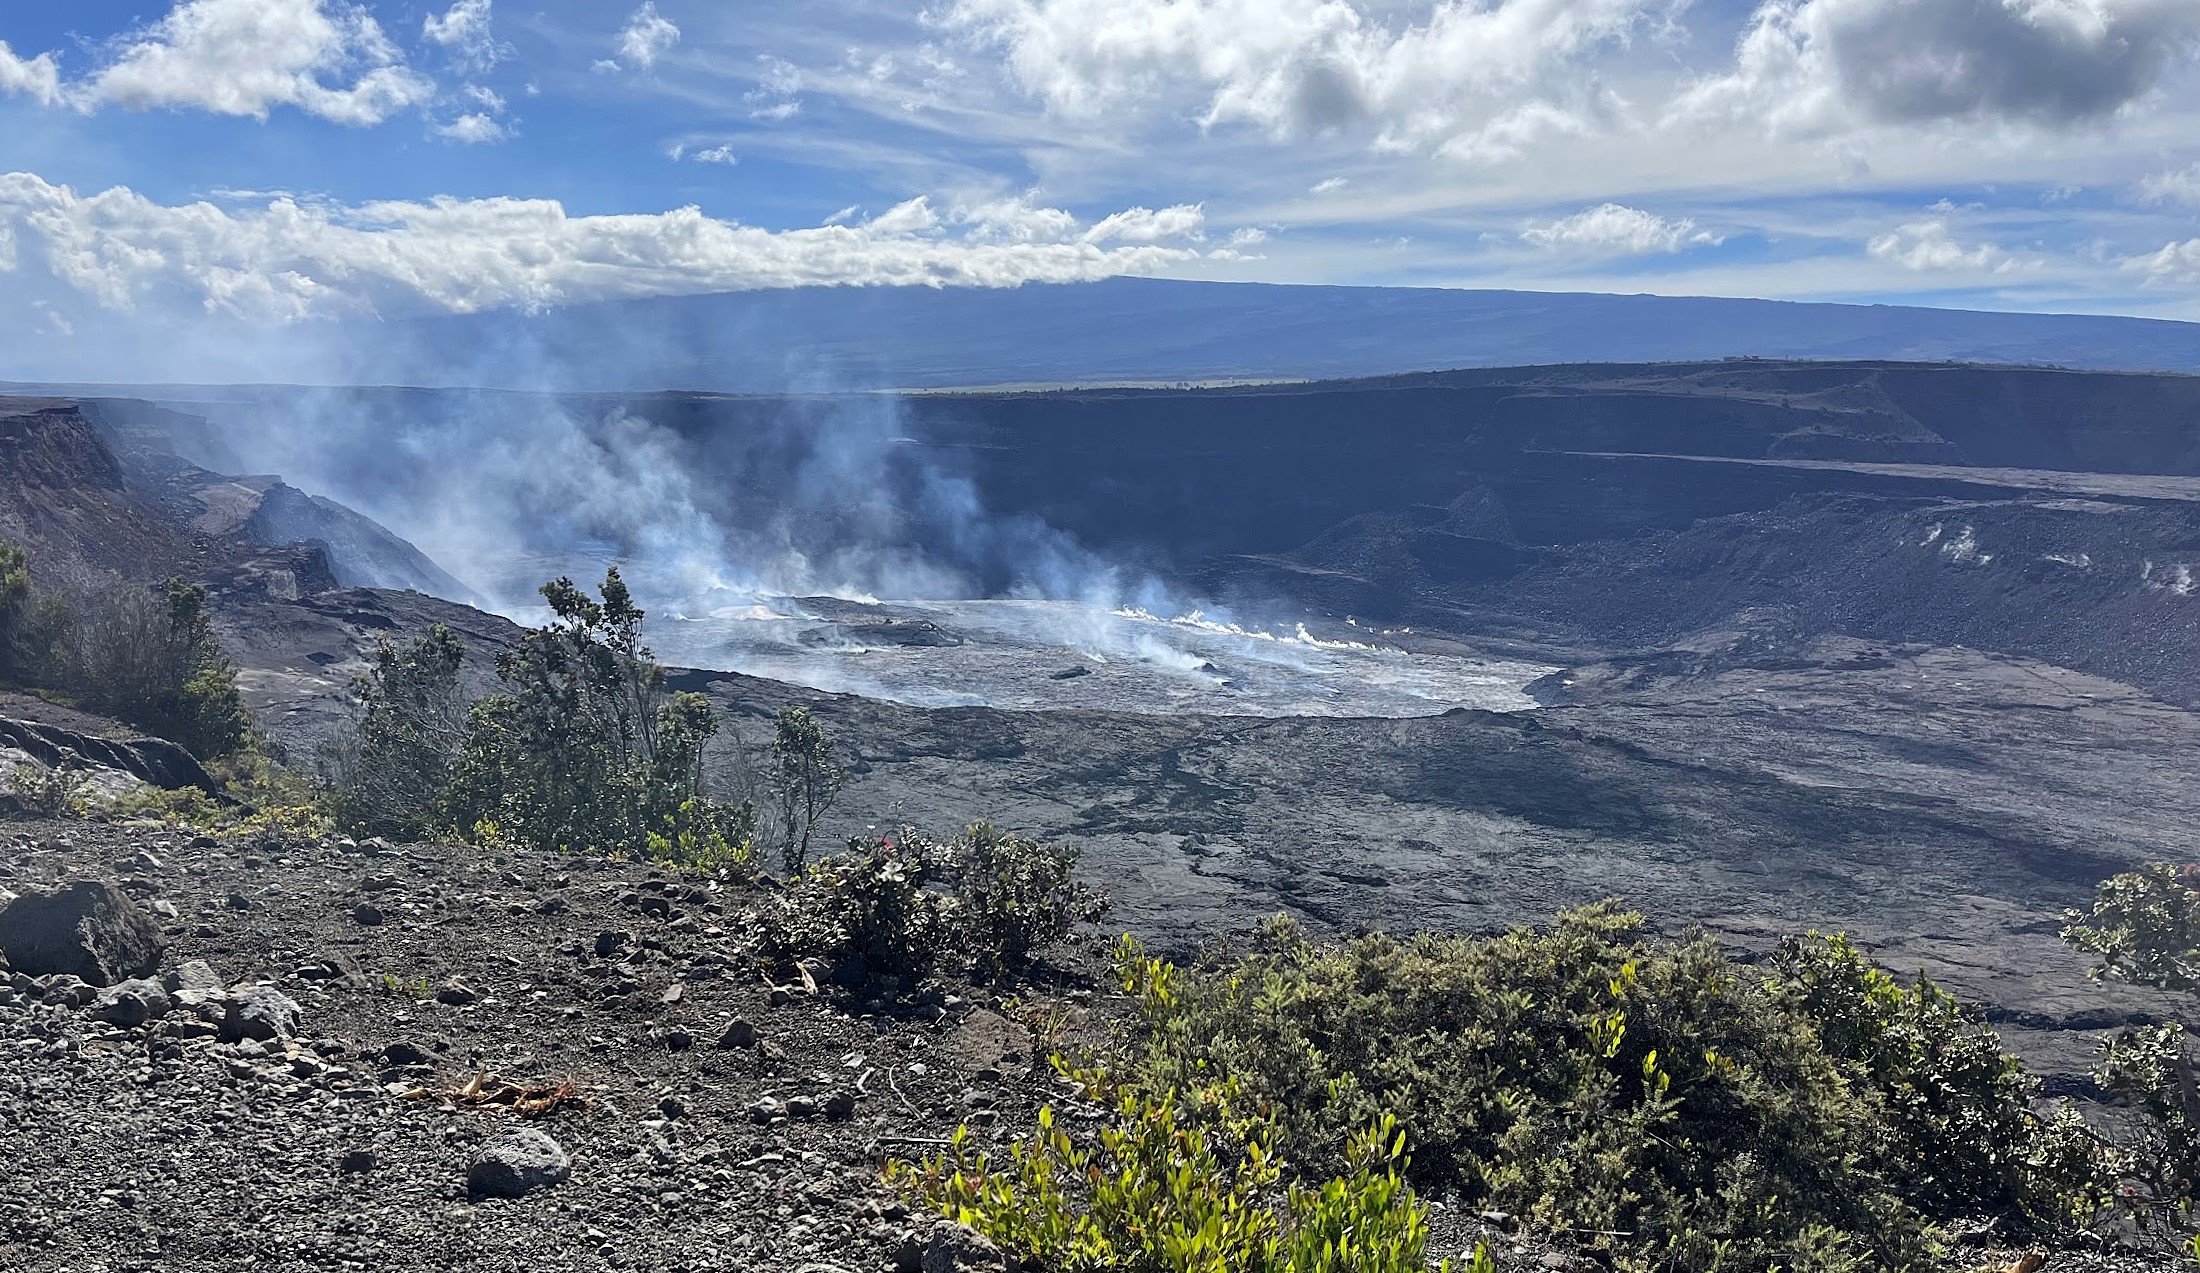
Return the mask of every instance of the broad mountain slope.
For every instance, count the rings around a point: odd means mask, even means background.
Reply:
[[[512,388],[640,389],[666,386],[722,391],[1070,382],[1339,377],[1451,367],[1597,360],[1642,362],[1734,355],[2056,364],[2079,367],[2200,371],[2200,325],[2155,320],[1701,298],[1410,288],[1295,286],[1121,279],[1088,284],[1034,285],[1009,291],[906,289],[804,289],[608,303],[528,315],[510,313],[422,320],[355,335],[343,370],[353,383],[473,384]]]

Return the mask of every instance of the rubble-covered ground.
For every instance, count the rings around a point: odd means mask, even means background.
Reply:
[[[1043,1054],[1100,1040],[1114,998],[1096,949],[1081,945],[1023,987],[934,986],[893,1005],[812,992],[795,969],[771,977],[741,951],[741,915],[758,893],[636,864],[433,846],[220,839],[160,825],[17,819],[0,823],[0,892],[39,898],[67,881],[112,883],[144,925],[106,924],[110,942],[147,944],[101,974],[117,987],[14,969],[0,989],[0,1269],[39,1273],[147,1270],[783,1270],[795,1273],[999,1270],[981,1246],[958,1246],[879,1182],[888,1158],[924,1154],[967,1122],[980,1138],[1003,1142],[1028,1127],[1040,1103],[1067,1101]],[[1596,1268],[1435,1199],[1436,1256],[1488,1241],[1506,1269]],[[2171,1264],[2098,1251],[2060,1251],[2051,1270],[2138,1270]],[[2009,1253],[1963,1251],[1950,1268],[2003,1267]]]

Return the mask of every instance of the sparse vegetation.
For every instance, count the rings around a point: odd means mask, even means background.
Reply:
[[[758,950],[767,959],[790,961],[815,957],[825,961],[842,984],[863,985],[887,978],[905,985],[946,970],[992,976],[1020,969],[1042,950],[1068,936],[1078,923],[1097,920],[1106,910],[1105,897],[1073,879],[1076,851],[1005,833],[982,822],[942,841],[915,831],[851,842],[848,852],[820,860],[751,916]]]
[[[846,777],[821,726],[805,708],[790,707],[778,712],[771,751],[770,785],[779,819],[783,871],[790,877],[801,874],[808,861],[816,825],[836,800]]]
[[[754,805],[713,798],[705,772],[704,748],[719,726],[704,696],[667,691],[662,668],[640,638],[643,613],[614,567],[595,598],[564,578],[543,587],[553,619],[501,654],[496,667],[503,688],[467,705],[460,679],[465,649],[454,633],[439,627],[406,645],[383,643],[356,688],[356,720],[328,757],[329,805],[340,823],[354,829],[414,839],[436,832],[542,850],[643,855],[688,869],[749,869]]]
[[[2095,1078],[2104,1090],[2125,1103],[2137,1118],[2120,1129],[2132,1142],[2125,1153],[2128,1188],[2134,1204],[2158,1218],[2190,1224],[2200,1206],[2200,1070],[2190,1032],[2175,1023],[2128,1028],[2104,1042]],[[2172,991],[2200,993],[2200,872],[2154,863],[2104,881],[2090,910],[2069,914],[2063,936],[2075,946],[2102,958],[2094,976]]]
[[[464,745],[468,704],[459,678],[465,646],[453,631],[440,624],[409,643],[379,640],[369,670],[354,680],[355,720],[325,758],[324,771],[331,814],[343,825],[369,833],[403,839],[421,839],[445,825],[443,806],[450,788],[451,771]]]
[[[26,555],[15,545],[0,544],[0,679],[65,696],[69,701],[178,743],[204,761],[238,754],[252,741],[251,724],[236,683],[235,669],[219,649],[202,586],[173,580],[151,591],[109,575],[76,580],[60,590],[34,585]]]

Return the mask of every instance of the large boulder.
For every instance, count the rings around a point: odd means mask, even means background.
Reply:
[[[564,1149],[549,1135],[532,1127],[515,1130],[483,1146],[468,1166],[467,1182],[470,1193],[476,1197],[518,1198],[538,1189],[562,1183],[571,1176],[570,1162]]]
[[[110,884],[98,881],[73,881],[51,890],[28,892],[0,908],[0,946],[14,970],[32,976],[69,973],[94,986],[108,986],[124,980],[149,976],[158,968],[164,947],[158,928],[133,899]]]

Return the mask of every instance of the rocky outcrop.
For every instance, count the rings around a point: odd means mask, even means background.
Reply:
[[[220,788],[188,750],[167,740],[143,737],[114,740],[37,722],[0,717],[0,751],[17,751],[47,768],[113,771],[166,791],[194,787],[220,799]]]
[[[0,949],[14,971],[32,976],[70,975],[91,986],[109,986],[128,979],[147,977],[157,969],[165,946],[157,928],[131,898],[110,884],[82,879],[53,889],[24,893],[0,909]]]

